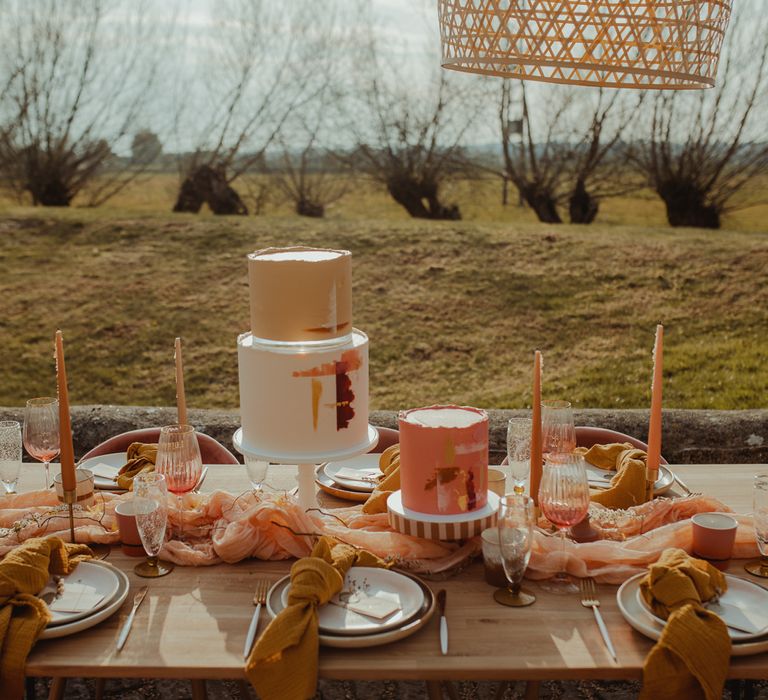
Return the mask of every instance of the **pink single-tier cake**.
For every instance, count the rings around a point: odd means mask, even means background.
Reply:
[[[402,502],[405,508],[422,513],[439,515],[458,514],[476,510],[485,506],[487,498],[488,448],[488,416],[485,411],[469,407],[451,406],[432,406],[404,411],[399,414],[400,448],[400,467]]]

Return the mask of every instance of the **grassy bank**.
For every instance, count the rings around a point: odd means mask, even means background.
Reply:
[[[532,351],[541,348],[545,358],[545,396],[569,398],[580,407],[648,406],[654,324],[665,322],[665,406],[698,408],[764,408],[768,383],[768,234],[757,232],[680,230],[639,226],[550,227],[523,221],[443,223],[362,219],[309,221],[277,216],[236,219],[105,210],[53,211],[8,209],[0,220],[0,300],[0,405],[20,405],[27,398],[55,391],[51,342],[57,326],[64,330],[73,403],[173,404],[173,337],[184,337],[188,403],[200,407],[238,406],[236,335],[248,327],[246,253],[259,247],[296,243],[349,248],[353,253],[355,324],[370,335],[372,407],[389,409],[447,401],[502,408],[528,405]]]

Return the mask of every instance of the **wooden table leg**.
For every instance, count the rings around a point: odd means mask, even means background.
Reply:
[[[58,678],[53,678],[51,684],[48,696],[49,700],[63,700],[64,694],[66,687],[67,679],[62,677]]]
[[[102,678],[96,678],[95,681],[94,696],[94,700],[103,700],[105,691],[106,679]]]
[[[192,700],[207,700],[207,693],[206,689],[205,680],[191,680],[192,694]]]
[[[540,681],[527,681],[526,684],[524,696],[525,700],[537,700],[539,697],[540,685]]]
[[[425,681],[426,686],[427,694],[429,700],[443,700],[443,697],[441,683],[440,681]]]

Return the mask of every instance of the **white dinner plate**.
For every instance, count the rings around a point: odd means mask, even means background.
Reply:
[[[48,626],[55,626],[69,623],[93,614],[109,604],[117,591],[119,582],[115,567],[102,566],[100,562],[84,561],[79,563],[72,573],[62,578],[63,588],[66,593],[67,586],[73,583],[86,585],[95,589],[98,594],[102,596],[101,600],[91,609],[79,612],[62,612],[50,610],[52,618]]]
[[[725,574],[728,586],[728,590],[720,598],[720,603],[729,607],[728,613],[738,616],[741,610],[746,617],[744,621],[753,623],[753,627],[760,628],[754,633],[749,633],[729,627],[728,631],[732,641],[747,641],[756,639],[768,634],[768,618],[763,611],[768,610],[768,591],[760,586],[749,581],[729,574]],[[656,616],[643,597],[638,586],[637,591],[638,602],[656,622],[664,626],[665,620]],[[740,619],[733,619],[738,623]],[[727,624],[728,619],[724,618]]]
[[[321,632],[339,635],[366,635],[393,629],[403,625],[415,616],[424,603],[424,594],[422,588],[411,578],[397,572],[373,567],[352,567],[345,576],[342,591],[362,590],[372,595],[398,603],[401,608],[384,619],[375,619],[329,602],[318,609],[319,628]],[[287,607],[290,586],[286,586],[281,595],[281,604]]]
[[[403,574],[419,585],[424,596],[424,602],[414,618],[409,622],[400,627],[368,635],[339,635],[323,633],[319,634],[320,645],[338,648],[363,648],[384,645],[407,637],[415,633],[430,620],[436,609],[436,599],[431,589],[417,578],[407,574]],[[273,618],[285,608],[282,602],[282,593],[290,584],[290,576],[286,575],[275,583],[268,593],[267,600],[267,611]]]
[[[40,634],[40,639],[52,639],[71,635],[92,627],[105,620],[118,611],[128,596],[130,585],[128,578],[122,571],[104,562],[89,562],[95,565],[109,568],[115,573],[119,580],[116,592],[106,606],[88,616],[72,622],[48,627]]]
[[[595,488],[606,489],[610,487],[610,482],[615,473],[595,466],[585,461],[588,481],[591,488]],[[674,476],[672,472],[668,467],[661,465],[659,469],[659,477],[655,483],[654,488],[654,494],[658,496],[666,493],[674,484]]]
[[[637,594],[640,581],[647,573],[640,573],[626,581],[617,591],[617,601],[620,611],[627,622],[637,631],[653,640],[658,640],[663,630],[664,625],[648,612],[646,608],[639,602]],[[752,641],[733,641],[731,653],[734,656],[745,656],[768,651],[768,636]]]
[[[78,464],[78,468],[91,469],[98,464],[105,464],[119,469],[126,464],[126,452],[120,452],[118,453],[110,453],[83,460]],[[124,491],[124,489],[119,488],[114,480],[94,475],[94,488],[99,489],[118,491]]]
[[[337,484],[347,489],[362,492],[372,492],[375,486],[375,482],[370,480],[364,480],[362,476],[374,469],[380,475],[379,463],[381,455],[377,453],[369,453],[345,460],[333,462],[329,462],[323,465],[323,470],[326,475]],[[343,476],[339,476],[338,472],[344,468],[358,470],[361,473],[361,478],[357,479]]]
[[[366,502],[372,493],[367,492],[355,491],[342,487],[329,478],[323,470],[323,466],[319,465],[315,472],[315,484],[324,492],[341,499],[357,502]]]

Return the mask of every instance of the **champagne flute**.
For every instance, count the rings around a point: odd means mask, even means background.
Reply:
[[[193,490],[198,482],[202,471],[202,460],[194,427],[189,425],[172,424],[161,428],[155,467],[156,472],[165,476],[168,490],[176,495],[180,526],[180,536],[183,536],[183,495]]]
[[[32,398],[26,402],[23,433],[24,446],[29,454],[35,459],[43,462],[45,467],[45,484],[44,488],[48,489],[52,483],[50,476],[50,462],[59,454],[60,448],[59,419],[59,404],[57,398],[47,397]]]
[[[0,477],[6,494],[15,494],[21,466],[22,452],[22,434],[20,422],[15,421],[0,421]]]
[[[753,489],[753,520],[757,544],[761,555],[760,559],[750,561],[745,566],[745,570],[754,575],[763,578],[768,578],[768,474],[755,475]]]
[[[508,421],[507,436],[507,449],[508,463],[511,477],[514,482],[514,494],[524,494],[524,482],[528,477],[530,469],[532,418],[513,418]]]
[[[175,566],[170,562],[160,561],[159,556],[165,537],[167,521],[167,503],[168,493],[166,481],[164,476],[155,472],[147,472],[136,475],[133,484],[133,498],[137,529],[143,546],[148,557],[147,560],[135,566],[134,571],[139,576],[151,578],[163,576],[171,572]]]
[[[568,528],[582,521],[588,512],[589,502],[589,489],[585,463],[582,456],[571,454],[550,454],[545,464],[539,494],[539,504],[545,517],[558,528],[562,544],[562,570],[545,586],[550,592],[558,594],[576,593],[579,589],[571,580],[566,571],[567,556],[565,549],[566,532]]]
[[[542,455],[571,453],[576,449],[576,442],[575,427],[572,407],[569,401],[542,401]]]
[[[494,594],[494,599],[501,604],[513,607],[520,607],[531,605],[536,599],[535,594],[521,588],[522,580],[531,555],[535,518],[533,501],[529,496],[517,494],[504,496],[500,502],[497,525],[501,557],[505,575],[509,583],[508,587],[497,589]]]

